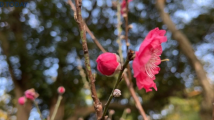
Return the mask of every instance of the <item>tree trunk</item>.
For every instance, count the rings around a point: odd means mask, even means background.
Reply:
[[[18,101],[19,97],[23,96],[24,94],[24,86],[17,80],[16,79],[11,65],[9,61],[9,44],[7,40],[4,35],[0,33],[1,46],[3,53],[3,54],[7,56],[6,60],[8,65],[9,72],[11,76],[11,78],[13,82],[14,86],[15,100]],[[17,109],[17,113],[16,114],[17,120],[28,120],[30,112],[32,108],[32,103],[28,101],[24,106],[22,106],[17,103],[16,105]]]
[[[212,102],[214,98],[214,93],[211,85],[204,69],[201,63],[198,58],[197,58],[191,45],[188,39],[183,33],[178,30],[168,14],[164,12],[165,2],[165,0],[157,0],[156,3],[156,7],[159,11],[161,17],[163,21],[163,22],[172,33],[173,36],[175,40],[177,40],[180,46],[179,46],[181,50],[185,55],[188,59],[195,71],[198,79],[203,89],[202,93],[203,95],[203,99],[201,105],[201,116],[203,120],[211,120],[212,118]]]
[[[54,120],[63,120],[64,114],[64,110],[65,106],[63,100],[62,100],[57,111],[56,115]],[[50,110],[50,114],[49,117],[51,118],[52,115],[57,101],[57,98],[53,98],[51,102]]]
[[[25,103],[26,104],[22,106],[17,103],[17,113],[16,114],[17,120],[28,120],[30,112],[32,108],[32,103],[29,101]],[[19,98],[19,97],[23,96],[24,90],[23,92],[19,86],[15,86],[14,90],[15,92],[16,97],[15,98],[17,101]]]

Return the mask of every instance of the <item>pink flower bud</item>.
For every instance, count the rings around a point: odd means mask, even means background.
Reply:
[[[26,101],[26,98],[23,96],[18,99],[18,103],[21,105],[24,105]]]
[[[30,89],[26,91],[25,92],[25,97],[31,100],[32,100],[36,99],[39,95],[40,94],[36,93],[34,88]]]
[[[61,87],[58,87],[58,92],[59,94],[63,94],[65,92],[65,88],[63,86],[59,86]]]
[[[97,67],[98,71],[102,73],[103,75],[110,76],[117,72],[121,70],[121,67],[120,60],[119,56],[114,53],[107,52],[105,53],[104,53],[98,56],[97,61],[96,59],[97,64]]]

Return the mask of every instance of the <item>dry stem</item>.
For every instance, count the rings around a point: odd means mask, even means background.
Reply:
[[[128,86],[132,96],[133,97],[136,104],[136,109],[137,107],[140,113],[144,118],[146,120],[148,119],[144,116],[146,116],[144,111],[141,105],[140,103],[139,105],[140,102],[138,98],[137,98],[135,93],[134,90],[133,86],[131,86],[127,84],[127,86]],[[85,24],[84,23],[86,30],[92,38],[95,43],[102,52],[107,52],[97,40],[95,36],[92,34],[89,33],[93,33],[89,30],[91,29],[86,29],[89,27]],[[75,8],[71,0],[68,0],[68,2],[74,12],[75,14],[76,12]],[[126,72],[124,76],[122,76],[126,79],[124,80],[129,80],[128,76],[127,78]],[[120,15],[120,10],[119,13]],[[120,23],[119,21],[118,23]],[[120,4],[119,5],[120,7]]]
[[[126,83],[133,98],[135,102],[136,108],[137,108],[144,119],[144,120],[148,120],[144,110],[137,96],[133,87],[128,78],[126,74],[124,74],[124,78]]]
[[[92,39],[97,46],[103,53],[107,52],[98,41],[94,35],[88,27],[84,21],[83,22],[83,23],[85,27],[86,32],[90,35]],[[68,0],[68,4],[70,5],[72,10],[73,10],[74,14],[74,18],[76,19],[76,10],[74,5],[72,1],[70,0]]]
[[[86,38],[85,23],[83,21],[81,13],[82,0],[75,0],[76,10],[75,14],[74,18],[76,18],[76,22],[78,23],[79,27],[80,34],[82,43],[83,50],[84,52],[85,64],[87,73],[90,83],[90,87],[92,96],[94,103],[94,107],[96,112],[97,118],[98,120],[101,119],[102,115],[102,105],[100,101],[97,96],[95,84],[94,85],[95,80],[92,74],[90,63],[90,61],[89,56],[87,43]]]

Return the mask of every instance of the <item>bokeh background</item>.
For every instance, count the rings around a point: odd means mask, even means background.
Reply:
[[[17,104],[17,99],[24,94],[24,91],[31,88],[35,88],[40,95],[37,100],[44,116],[47,117],[53,109],[58,95],[56,90],[58,86],[62,85],[67,89],[57,115],[57,120],[76,120],[81,117],[87,120],[91,120],[95,119],[91,96],[88,87],[88,79],[84,75],[85,70],[84,65],[83,53],[79,34],[78,27],[73,17],[73,12],[68,4],[66,0],[35,0],[33,1],[28,1],[27,7],[1,7],[0,10],[0,120],[38,120],[40,119],[35,107],[31,103],[27,103],[24,107]],[[163,52],[162,59],[169,58],[171,61],[160,63],[161,71],[157,76],[155,81],[159,90],[148,93],[143,90],[138,90],[135,83],[135,79],[133,78],[134,87],[142,105],[147,115],[154,120],[204,120],[200,117],[201,113],[201,104],[204,99],[203,90],[191,63],[182,52],[178,43],[173,37],[172,33],[163,22],[155,5],[157,0],[133,0],[129,5],[129,22],[133,27],[129,33],[130,49],[134,50],[138,50],[140,44],[150,30],[158,27],[167,31],[167,35],[168,41],[163,44]],[[214,86],[214,4],[214,0],[165,0],[166,4],[164,11],[169,14],[176,27],[187,37],[195,54],[202,64],[209,80],[209,86]],[[111,52],[117,53],[118,48],[117,39],[117,31],[116,27],[117,23],[116,9],[114,5],[114,0],[96,0],[98,1],[83,0],[82,16],[88,26],[105,49]],[[97,70],[95,61],[98,55],[102,53],[93,42],[90,36],[87,35],[92,71],[96,76],[96,85],[99,98],[104,103],[107,99],[117,77],[110,77],[102,76]],[[143,120],[135,107],[134,102],[126,86],[124,81],[118,86],[122,92],[122,96],[114,99],[110,108],[116,110],[112,120],[119,120],[125,108],[131,108],[131,113],[127,115],[127,120]],[[125,46],[125,40],[122,41],[123,56],[126,57]],[[122,26],[124,30],[124,23]]]

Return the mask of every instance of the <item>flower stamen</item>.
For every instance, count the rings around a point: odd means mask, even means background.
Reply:
[[[154,76],[154,72],[156,72],[154,70],[159,67],[154,63],[159,59],[158,51],[159,52],[158,50],[153,50],[151,57],[147,64],[145,66],[145,70],[147,75],[151,78],[155,77]]]
[[[161,60],[161,62],[168,61],[170,61],[170,59],[165,59]]]

